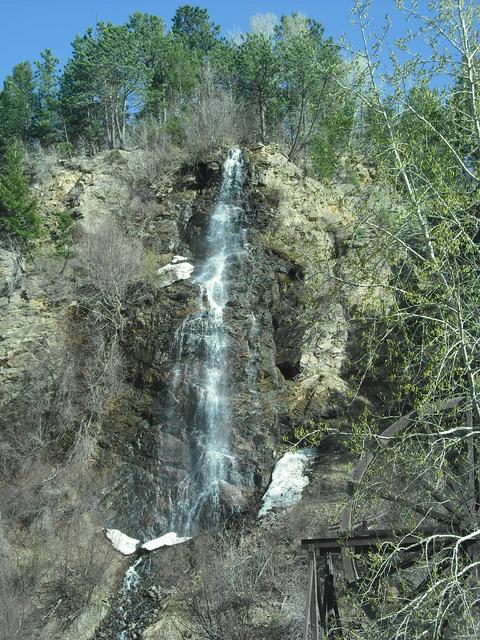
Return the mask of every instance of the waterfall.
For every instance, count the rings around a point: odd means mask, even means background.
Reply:
[[[228,358],[229,346],[228,329],[224,316],[229,297],[228,285],[229,264],[245,252],[245,230],[243,222],[243,164],[241,150],[231,149],[224,163],[221,184],[217,200],[209,216],[202,255],[193,278],[199,288],[198,308],[183,321],[174,336],[173,349],[175,361],[165,414],[170,430],[176,433],[187,432],[189,447],[188,471],[175,496],[157,496],[157,500],[168,498],[171,506],[170,530],[187,536],[220,522],[222,487],[238,483],[234,457],[230,447],[230,418],[228,384]],[[148,570],[139,558],[126,572],[120,595],[117,616],[117,640],[130,640],[128,618],[134,596]]]
[[[244,250],[243,207],[243,168],[242,155],[240,149],[231,149],[224,163],[220,192],[209,218],[202,259],[194,278],[200,289],[199,309],[187,317],[176,332],[174,347],[176,358],[172,386],[173,397],[181,396],[188,399],[187,407],[176,404],[170,411],[170,421],[184,424],[188,432],[190,456],[188,474],[180,486],[172,516],[172,529],[182,534],[189,534],[216,523],[220,515],[220,498],[223,483],[236,484],[235,460],[230,448],[230,416],[228,396],[228,329],[224,318],[228,297],[229,262],[240,256]]]

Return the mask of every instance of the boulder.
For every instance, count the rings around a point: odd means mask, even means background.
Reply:
[[[241,489],[225,481],[221,480],[218,485],[221,503],[225,511],[236,512],[243,510],[246,504],[245,498]]]

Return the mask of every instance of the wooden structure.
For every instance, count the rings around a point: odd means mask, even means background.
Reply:
[[[389,530],[365,530],[355,532],[349,535],[340,536],[330,536],[322,538],[302,540],[302,548],[308,553],[308,582],[305,613],[304,640],[322,640],[326,637],[330,639],[343,637],[334,583],[335,574],[333,558],[335,554],[342,556],[343,562],[343,572],[350,586],[354,586],[359,576],[352,572],[354,554],[378,549],[382,544],[390,543],[400,544],[405,551],[412,551],[421,546],[420,536],[407,533],[402,535]],[[430,535],[439,531],[432,529],[424,529],[419,531],[419,535]],[[319,575],[319,564],[323,562],[323,589],[320,584]]]
[[[469,452],[471,464],[468,475],[469,513],[459,513],[451,506],[453,502],[440,495],[424,480],[421,485],[443,508],[425,510],[421,504],[408,502],[409,508],[420,517],[436,524],[431,527],[416,527],[414,532],[400,532],[391,530],[357,529],[354,516],[355,502],[353,498],[341,513],[339,525],[335,535],[314,539],[304,539],[301,544],[308,557],[308,581],[305,614],[304,640],[318,640],[342,638],[341,624],[334,584],[334,554],[342,557],[342,573],[349,586],[356,588],[360,575],[355,558],[360,553],[378,549],[384,544],[393,543],[403,551],[412,552],[412,558],[422,549],[422,541],[427,536],[448,531],[460,533],[464,528],[465,517],[473,517],[477,522],[480,509],[480,493],[476,476],[475,453],[472,440]],[[413,411],[391,424],[376,440],[354,468],[348,491],[352,496],[382,452],[420,416]],[[432,406],[429,413],[443,412],[460,408],[465,404],[465,397],[454,397]],[[478,556],[479,536],[464,545],[464,549],[471,557]],[[405,498],[386,494],[383,499],[400,504],[407,504]],[[319,568],[322,564],[323,584],[320,585]],[[364,609],[369,618],[375,617],[374,612]],[[464,487],[454,487],[453,492]]]

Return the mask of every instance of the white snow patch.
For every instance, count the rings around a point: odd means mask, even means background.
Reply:
[[[160,537],[152,540],[151,540],[141,545],[141,548],[148,551],[152,551],[165,546],[171,546],[183,543],[191,539],[190,537],[179,537],[176,532],[170,532]]]
[[[308,448],[291,452],[287,452],[276,464],[273,471],[271,482],[262,500],[263,504],[257,516],[262,517],[275,508],[287,508],[297,504],[300,500],[304,489],[309,483],[309,479],[306,472],[316,455],[316,450],[312,448]]]
[[[182,262],[188,262],[188,258],[179,255],[175,255],[172,259],[170,264],[174,264]]]
[[[166,287],[180,280],[185,280],[190,278],[193,272],[194,267],[185,257],[176,255],[169,264],[159,269],[157,273],[160,277],[160,286]]]
[[[152,551],[165,546],[171,546],[183,543],[191,539],[190,537],[179,537],[176,532],[170,532],[158,538],[146,542],[139,546],[140,540],[135,539],[128,536],[119,530],[115,529],[105,529],[106,536],[111,542],[114,548],[125,555],[130,555],[141,549],[148,551]],[[138,562],[131,566],[136,568]]]
[[[124,555],[130,555],[134,553],[137,549],[140,540],[132,538],[123,533],[119,530],[115,529],[106,529],[106,536],[111,542],[114,548]]]

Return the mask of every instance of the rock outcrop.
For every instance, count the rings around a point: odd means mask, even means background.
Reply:
[[[237,462],[239,486],[222,483],[221,504],[225,516],[258,511],[259,499],[267,488],[284,440],[292,437],[293,431],[331,418],[347,389],[343,375],[350,330],[343,305],[331,296],[331,277],[340,262],[339,244],[348,237],[353,221],[353,193],[347,182],[330,189],[309,178],[274,148],[260,145],[244,150],[247,169],[245,197],[245,253],[229,263],[229,300],[225,313],[229,344],[228,383],[231,393],[232,450]],[[133,237],[142,239],[152,268],[136,286],[142,291],[121,309],[124,325],[119,341],[126,372],[123,392],[110,399],[94,438],[93,463],[109,477],[101,497],[107,528],[130,532],[134,540],[156,537],[170,529],[172,506],[187,469],[189,425],[172,421],[166,407],[178,403],[188,410],[190,399],[180,385],[177,397],[171,398],[174,336],[184,318],[198,307],[199,288],[190,277],[205,249],[203,239],[220,178],[221,158],[212,158],[193,169],[186,169],[172,175],[168,184],[146,186],[132,177],[135,153],[111,152],[89,160],[64,162],[46,182],[37,186],[48,227],[55,227],[55,213],[66,208],[77,221],[75,235],[93,231],[100,220],[112,217]],[[60,339],[58,331],[67,321],[81,324],[83,312],[70,297],[70,285],[76,276],[67,269],[57,283],[42,267],[47,258],[25,265],[9,247],[0,249],[0,364],[6,414],[13,419],[22,386],[20,382],[38,350]],[[302,500],[285,519],[285,531],[304,526],[304,535],[334,519],[336,509],[345,497],[340,488],[347,471],[348,458],[320,451]],[[161,607],[154,597],[138,592],[132,611],[146,637],[172,639],[172,617],[185,615],[170,594]],[[76,621],[72,637],[83,640],[111,638],[115,627],[105,606],[92,607],[92,614]],[[118,565],[101,584],[114,600],[123,566]],[[153,570],[144,587],[154,587],[160,579],[176,580],[157,565],[152,554]],[[180,549],[167,551],[172,567],[177,564],[186,572]],[[52,623],[47,628],[51,638],[70,637]],[[268,536],[273,523],[269,514],[258,527]]]

